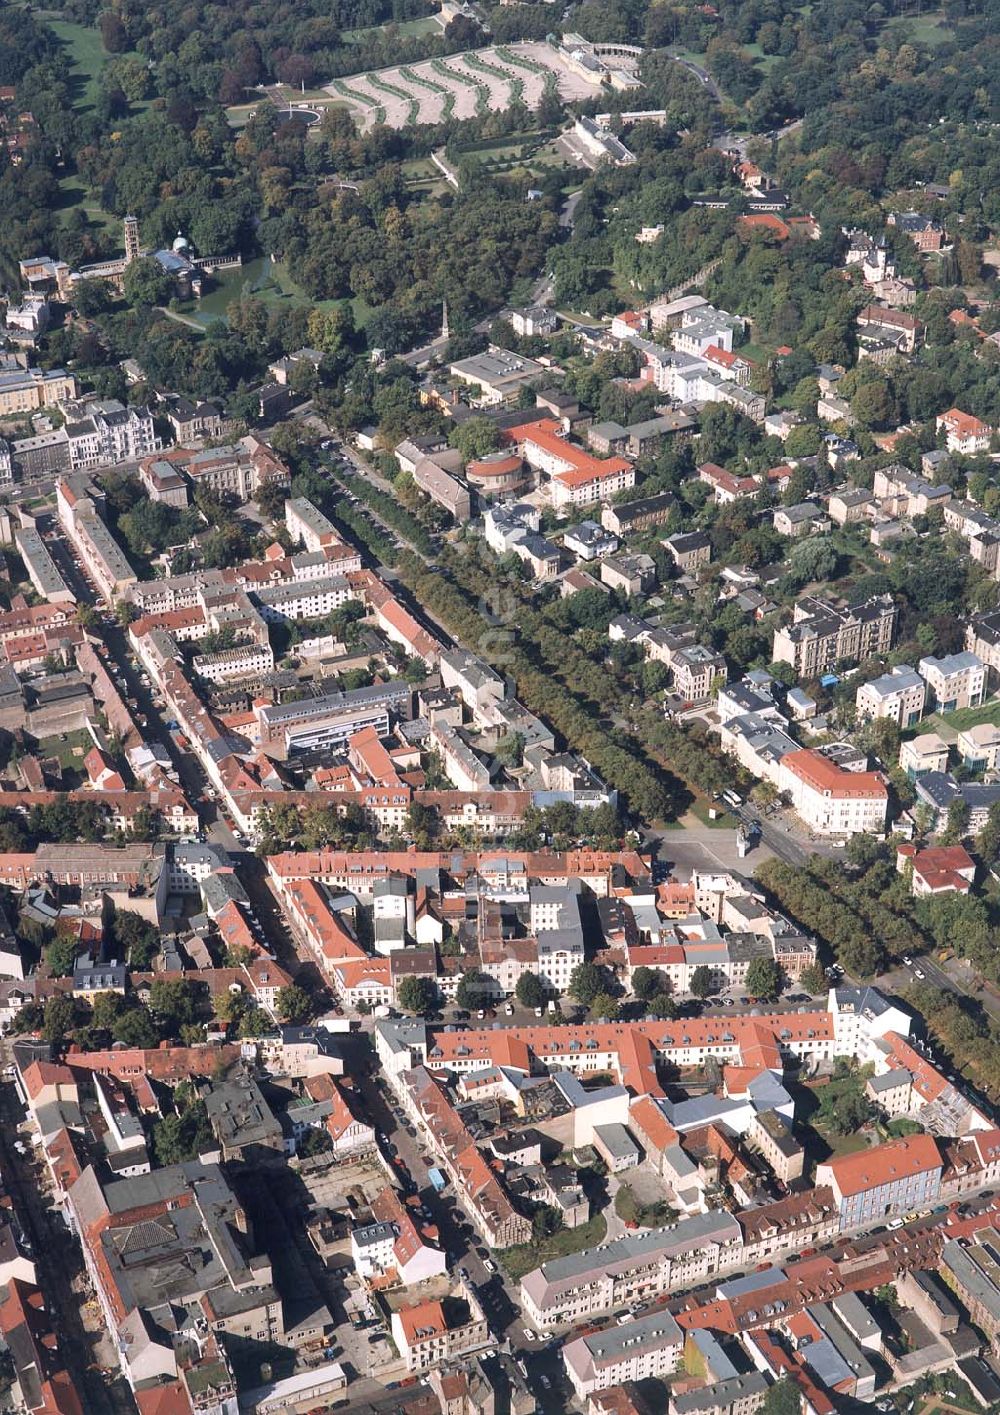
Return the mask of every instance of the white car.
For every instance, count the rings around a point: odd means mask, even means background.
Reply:
[[[496,1273],[497,1269],[495,1264],[489,1259],[483,1259],[483,1268],[489,1273]]]
[[[535,1336],[532,1330],[525,1328],[524,1333],[524,1339],[529,1342],[534,1342]]]

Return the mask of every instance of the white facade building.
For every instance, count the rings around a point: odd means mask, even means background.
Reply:
[[[909,666],[896,666],[890,672],[862,685],[856,692],[857,717],[865,719],[890,719],[903,729],[915,725],[923,715],[927,691],[925,679]]]

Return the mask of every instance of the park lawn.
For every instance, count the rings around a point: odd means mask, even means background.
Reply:
[[[734,352],[753,363],[768,364],[774,356],[774,348],[750,342],[739,346]]]
[[[528,146],[526,143],[506,140],[499,140],[496,144],[489,147],[471,149],[463,154],[466,158],[479,162],[516,159],[522,158]]]
[[[930,47],[934,47],[951,42],[954,38],[954,31],[946,24],[943,14],[927,15],[916,18],[898,16],[888,20],[884,26],[885,30],[902,30],[907,38]]]
[[[443,27],[434,15],[394,24],[394,28],[401,36],[426,34],[436,32],[443,35]],[[360,44],[370,37],[385,30],[386,24],[372,27],[342,31],[341,38],[345,43]]]
[[[736,829],[737,822],[725,808],[715,803],[721,814],[715,819],[710,819],[709,812],[710,802],[702,797],[696,797],[685,816],[681,818],[680,825],[684,828],[706,827],[710,829]]]
[[[706,68],[707,55],[705,51],[692,51],[685,49],[671,46],[669,52],[674,58],[684,60],[697,65],[702,68]]]
[[[581,186],[582,178],[580,169],[569,162],[557,145],[559,139],[552,139],[544,144],[533,154],[530,166],[541,175],[547,169],[562,169],[566,174],[563,190],[565,195]]]
[[[1000,699],[992,699],[976,707],[966,708],[943,714],[934,713],[923,719],[917,730],[922,733],[933,731],[944,732],[946,739],[951,740],[957,733],[975,725],[986,724],[1000,727]]]
[[[757,66],[766,72],[777,62],[780,56],[776,54],[766,55],[757,42],[742,45],[741,47],[754,61]]]
[[[90,226],[117,235],[119,245],[122,240],[122,227],[119,218],[107,212],[93,199],[88,200],[88,190],[78,175],[68,174],[60,178],[58,182],[61,196],[60,209],[66,217],[73,209],[82,209]]]
[[[526,1274],[542,1264],[600,1244],[606,1236],[607,1224],[603,1216],[599,1214],[578,1227],[561,1229],[549,1238],[537,1243],[530,1243],[497,1251],[495,1255],[512,1281],[518,1281]]]
[[[97,99],[100,73],[108,57],[104,50],[99,30],[93,26],[83,25],[61,19],[48,19],[47,25],[69,52],[72,69],[71,77],[74,96],[74,107],[79,111],[85,111],[93,108]]]

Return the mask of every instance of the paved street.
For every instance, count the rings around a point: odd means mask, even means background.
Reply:
[[[19,1135],[18,1126],[24,1117],[14,1084],[0,1082],[0,1171],[31,1246],[31,1254],[66,1364],[87,1415],[134,1415],[135,1405],[126,1381],[117,1371],[117,1355],[96,1302],[88,1298],[89,1286],[79,1246],[60,1215],[52,1206],[47,1173],[30,1142],[30,1134]],[[21,1154],[14,1146],[20,1142],[26,1153]]]
[[[388,1088],[379,1080],[374,1054],[357,1033],[348,1044],[349,1071],[362,1093],[369,1114],[403,1161],[423,1205],[428,1209],[439,1231],[441,1244],[454,1266],[463,1268],[475,1289],[501,1350],[507,1350],[524,1362],[532,1388],[547,1401],[546,1409],[563,1409],[562,1387],[564,1380],[557,1340],[551,1347],[539,1345],[534,1329],[524,1323],[519,1310],[517,1284],[508,1282],[500,1270],[489,1272],[486,1261],[496,1268],[489,1251],[468,1220],[449,1185],[440,1195],[429,1181],[427,1168],[436,1164],[436,1156],[419,1141]],[[543,1374],[550,1383],[548,1389],[540,1382]]]

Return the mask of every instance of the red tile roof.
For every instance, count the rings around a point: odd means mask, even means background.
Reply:
[[[813,749],[803,749],[786,754],[781,762],[806,785],[835,799],[888,799],[887,789],[881,778],[875,772],[848,772]]]
[[[911,1176],[943,1168],[941,1156],[935,1141],[930,1135],[919,1134],[896,1140],[853,1154],[833,1159],[828,1162],[831,1175],[843,1196],[859,1194],[871,1189],[899,1182]]]
[[[442,1304],[438,1301],[428,1300],[413,1307],[401,1309],[398,1314],[403,1331],[408,1343],[412,1345],[415,1341],[422,1340],[431,1335],[439,1335],[448,1331]]]

